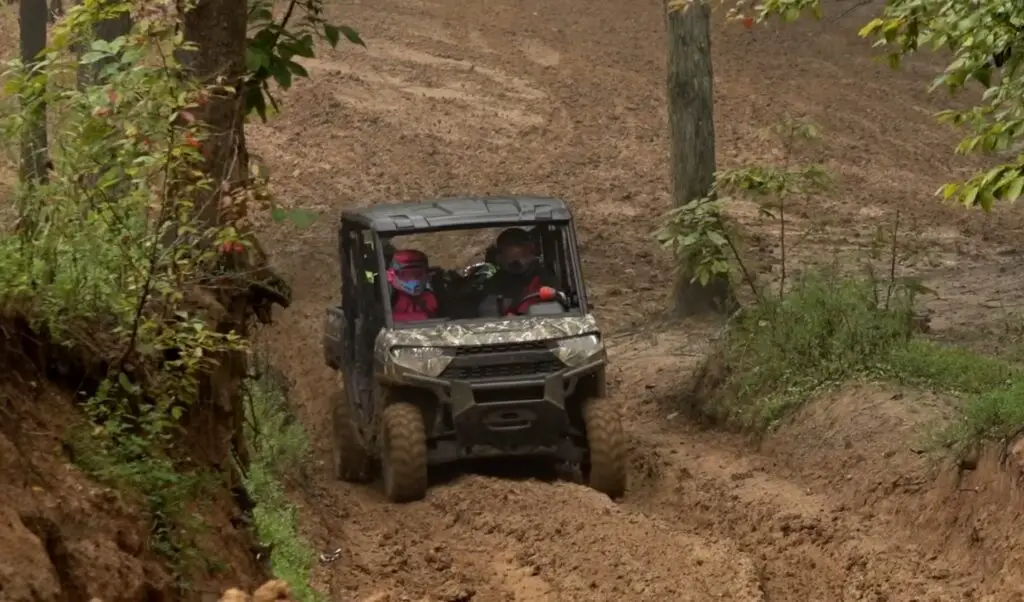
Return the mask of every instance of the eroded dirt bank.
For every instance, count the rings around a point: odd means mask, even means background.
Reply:
[[[152,602],[179,598],[180,593],[170,561],[155,548],[154,522],[144,497],[96,483],[75,466],[75,429],[87,428],[73,394],[20,365],[16,372],[7,366],[0,373],[0,601],[47,601],[80,602],[97,599],[107,602]],[[203,516],[203,525],[186,568],[191,590],[180,599],[216,600],[225,588],[235,585],[252,589],[265,579],[265,570],[250,554],[253,541],[247,531],[236,529],[232,520],[240,514],[227,488],[210,487],[203,501],[189,509]],[[7,340],[0,336],[0,347]]]

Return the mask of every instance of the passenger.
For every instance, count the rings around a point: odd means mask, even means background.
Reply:
[[[419,250],[397,250],[394,254],[388,269],[387,277],[393,292],[391,297],[392,315],[395,322],[409,322],[426,320],[438,317],[438,299],[429,286],[429,264],[427,256]]]
[[[545,286],[557,288],[556,278],[538,261],[537,246],[533,237],[526,231],[520,228],[510,228],[503,231],[497,238],[495,245],[494,258],[497,269],[493,276],[483,286],[487,295],[500,295],[508,302],[513,302],[538,291]],[[522,303],[517,307],[508,307],[507,310],[513,313],[523,313],[531,305],[540,300],[535,298]]]

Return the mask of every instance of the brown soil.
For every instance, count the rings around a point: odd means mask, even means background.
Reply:
[[[650,238],[669,202],[664,84],[664,35],[660,3],[421,0],[382,0],[331,5],[332,17],[357,26],[370,48],[326,51],[307,65],[312,76],[285,95],[284,114],[250,131],[251,148],[269,163],[279,199],[326,215],[314,228],[297,234],[287,227],[269,226],[263,237],[295,289],[295,303],[261,339],[294,384],[290,394],[318,452],[310,491],[297,493],[309,538],[321,551],[343,550],[317,573],[317,585],[336,600],[793,600],[1024,600],[1024,583],[1013,569],[1022,559],[1015,479],[987,455],[970,474],[937,467],[912,450],[928,425],[950,414],[946,400],[870,387],[853,388],[821,400],[755,451],[741,438],[696,429],[666,404],[715,331],[710,324],[671,329],[659,324],[671,278],[669,262]],[[338,295],[335,218],[343,207],[449,194],[547,193],[568,199],[578,218],[586,276],[613,354],[612,390],[624,403],[632,443],[633,483],[620,505],[581,486],[514,474],[465,473],[437,483],[423,503],[389,506],[375,488],[343,485],[330,478],[327,399],[337,384],[320,357],[321,315]],[[814,229],[796,253],[801,259],[858,255],[857,251],[898,207],[910,243],[919,250],[900,270],[922,274],[939,293],[933,326],[942,335],[983,337],[1003,323],[994,306],[1013,307],[1022,299],[1015,237],[1022,220],[1013,209],[991,217],[942,205],[930,195],[940,183],[976,166],[949,153],[956,136],[934,124],[931,114],[943,104],[923,91],[936,66],[919,60],[897,74],[876,62],[854,31],[868,12],[778,30],[719,29],[715,42],[719,152],[722,165],[769,160],[778,154],[756,134],[785,113],[814,118],[828,137],[818,153],[841,178],[836,191],[794,207],[792,231]],[[733,210],[756,234],[751,243],[764,263],[778,251],[772,229],[741,204]]]
[[[695,323],[680,331],[657,326],[666,302],[671,270],[650,236],[669,204],[661,5],[580,2],[384,0],[352,3],[333,14],[361,30],[370,48],[325,52],[308,66],[313,77],[286,94],[284,113],[269,125],[254,127],[249,142],[273,169],[279,198],[328,216],[305,233],[270,227],[266,233],[279,267],[295,284],[296,303],[262,339],[294,383],[293,400],[318,449],[321,470],[303,504],[309,537],[319,547],[344,553],[318,573],[319,585],[335,599],[398,600],[1010,600],[1024,595],[1012,569],[1021,549],[1013,532],[1013,486],[992,461],[957,482],[911,450],[927,425],[950,414],[946,401],[874,388],[853,389],[821,401],[753,453],[745,440],[695,429],[661,403],[697,360],[714,329]],[[586,274],[603,326],[612,336],[612,388],[626,406],[635,469],[629,495],[620,505],[580,486],[513,475],[465,474],[435,485],[424,503],[388,506],[375,488],[343,485],[329,478],[327,399],[337,382],[323,365],[318,346],[322,312],[338,296],[335,220],[342,207],[453,194],[547,193],[567,198],[578,218]],[[724,166],[778,157],[757,133],[786,113],[810,118],[822,125],[827,137],[818,154],[840,177],[836,191],[793,207],[793,231],[813,229],[796,254],[799,258],[857,257],[878,226],[888,227],[898,207],[905,234],[901,271],[925,274],[940,293],[933,326],[948,337],[1001,325],[984,301],[1016,302],[1020,286],[999,286],[1021,268],[1006,252],[1020,218],[1011,210],[994,219],[940,204],[931,194],[940,183],[978,165],[950,154],[956,135],[935,125],[930,115],[943,103],[923,91],[936,66],[920,60],[897,74],[876,61],[855,32],[868,13],[776,30],[719,29],[715,43],[719,152]],[[739,204],[734,213],[755,233],[751,244],[763,263],[778,252],[773,229]]]
[[[84,602],[96,598],[108,602],[151,602],[175,598],[177,589],[165,561],[150,546],[152,522],[145,512],[144,500],[90,480],[72,464],[75,451],[69,444],[74,429],[86,427],[75,406],[75,396],[55,385],[41,383],[41,379],[28,379],[6,370],[0,385],[0,600]],[[209,560],[208,566],[194,565],[190,570],[194,599],[217,598],[226,583],[254,587],[263,575],[263,569],[251,558],[249,535],[232,527],[231,520],[237,513],[232,499],[224,490],[191,510],[201,515],[205,525],[200,535],[200,557]]]
[[[626,3],[384,1],[352,4],[334,14],[361,29],[370,48],[326,52],[309,65],[313,77],[286,94],[284,113],[270,125],[254,127],[250,144],[273,168],[278,195],[287,202],[325,212],[322,222],[299,235],[283,228],[267,232],[279,267],[295,284],[296,303],[264,337],[280,368],[294,380],[293,400],[319,451],[320,475],[304,506],[309,536],[323,550],[343,549],[342,557],[319,572],[319,584],[336,599],[397,600],[914,600],[1009,599],[1023,591],[1012,581],[1013,543],[998,527],[984,525],[978,542],[967,525],[986,509],[1002,508],[1012,499],[995,466],[987,465],[974,476],[987,486],[975,492],[933,481],[923,458],[909,451],[920,423],[941,417],[942,402],[869,389],[832,398],[752,454],[745,440],[694,430],[659,404],[701,353],[712,327],[690,324],[683,335],[654,326],[665,306],[671,270],[650,236],[669,203],[663,72],[663,26],[657,2],[643,8]],[[337,298],[335,219],[342,207],[453,194],[508,192],[552,194],[567,198],[578,217],[586,275],[605,330],[613,334],[613,388],[626,404],[635,472],[628,497],[618,505],[580,486],[505,475],[466,474],[435,486],[424,503],[390,507],[374,488],[342,485],[328,478],[327,398],[337,383],[323,366],[318,347],[322,311]],[[1005,304],[1020,297],[1020,289],[998,289],[980,273],[968,288],[957,280],[983,263],[989,271],[1020,218],[1008,211],[998,217],[1009,227],[990,230],[991,218],[942,205],[930,195],[940,183],[973,166],[948,152],[956,137],[931,121],[938,104],[923,89],[935,66],[920,61],[898,74],[875,62],[854,32],[864,15],[777,31],[719,31],[715,44],[719,149],[723,165],[775,157],[756,133],[786,113],[813,118],[827,134],[819,154],[841,178],[834,193],[795,207],[793,230],[814,228],[797,253],[803,258],[854,254],[899,206],[904,229],[927,256],[910,257],[901,270],[934,273],[929,283],[941,292],[935,327],[952,335],[984,314],[978,300],[998,294]],[[765,258],[777,252],[772,227],[735,212],[758,235],[751,244]],[[1006,528],[1016,513],[1006,513],[997,524]]]

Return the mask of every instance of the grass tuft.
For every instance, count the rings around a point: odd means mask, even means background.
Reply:
[[[260,375],[252,381],[249,391],[249,402],[247,410],[247,437],[251,447],[250,467],[245,480],[246,489],[256,504],[253,515],[257,535],[263,544],[271,547],[270,561],[274,576],[288,582],[294,599],[300,602],[321,602],[325,597],[310,586],[315,563],[316,553],[300,532],[298,508],[288,500],[283,483],[292,475],[301,474],[303,465],[308,462],[310,450],[308,439],[302,426],[291,413],[283,384],[271,376],[269,370],[259,370]]]
[[[725,364],[704,369],[704,384],[712,371],[723,375],[711,389],[689,396],[701,416],[757,433],[777,426],[815,394],[855,379],[889,380],[949,395],[962,413],[960,419],[939,429],[935,442],[943,448],[961,451],[983,441],[1005,439],[1016,434],[1024,423],[1024,370],[1010,361],[922,339],[914,333],[914,294],[900,287],[885,301],[886,286],[868,279],[841,277],[829,270],[806,274],[782,299],[768,299],[744,312],[732,325],[713,361]]]

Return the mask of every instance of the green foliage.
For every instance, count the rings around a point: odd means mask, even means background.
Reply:
[[[895,350],[906,344],[911,332],[914,295],[909,291],[899,290],[886,307],[880,296],[878,283],[869,280],[843,278],[831,270],[809,273],[796,281],[790,291],[781,298],[767,297],[743,313],[732,323],[724,344],[724,359],[729,367],[730,377],[709,411],[714,417],[755,429],[770,427],[806,400],[811,393],[875,371],[889,359]]]
[[[143,414],[141,418],[123,408],[107,421],[106,428],[119,433],[105,432],[102,426],[92,430],[80,429],[73,433],[70,442],[76,464],[87,474],[98,481],[124,491],[135,492],[142,496],[151,519],[150,547],[171,562],[179,588],[188,588],[188,576],[211,560],[200,555],[193,539],[205,526],[198,511],[213,478],[196,469],[183,466],[165,454],[153,454],[154,443],[146,438],[152,433],[163,439],[167,433],[154,427],[150,418],[154,414]],[[88,409],[110,415],[111,400],[97,397],[90,401]],[[132,423],[139,424],[139,429],[128,428]]]
[[[284,90],[290,89],[296,77],[309,77],[309,73],[296,59],[315,57],[317,40],[324,40],[334,49],[343,37],[347,42],[365,47],[365,43],[355,29],[347,25],[335,25],[325,20],[323,0],[290,0],[279,18],[274,15],[275,0],[249,0],[246,63],[248,75],[242,91],[247,115],[255,113],[263,122],[267,121],[269,110],[280,112],[279,103],[272,93],[271,81]],[[313,224],[318,216],[314,212],[299,208],[286,209],[276,206],[268,189],[269,171],[255,156],[250,156],[250,176],[255,198],[266,201],[270,209],[270,218],[277,222],[287,222],[303,229]]]
[[[708,197],[691,201],[684,205],[675,208],[666,214],[666,224],[656,234],[659,245],[671,251],[676,261],[677,269],[687,269],[691,271],[693,280],[705,286],[718,275],[730,275],[731,268],[732,245],[728,226],[723,216],[720,202]]]
[[[324,597],[309,585],[314,565],[315,554],[299,530],[298,510],[286,497],[282,482],[290,476],[300,474],[302,465],[308,461],[309,443],[305,433],[290,411],[283,387],[264,372],[254,379],[248,392],[247,435],[252,451],[250,468],[245,480],[246,488],[257,505],[254,511],[255,528],[260,540],[272,549],[270,557],[274,575],[289,582],[294,597],[300,602],[320,602]]]
[[[677,268],[692,273],[693,280],[705,285],[715,277],[732,275],[732,260],[738,264],[743,277],[757,297],[761,295],[738,250],[735,229],[731,228],[723,213],[723,204],[740,197],[752,199],[758,203],[761,215],[778,221],[783,250],[782,271],[784,280],[786,266],[786,230],[785,215],[786,201],[793,196],[805,196],[827,189],[831,182],[828,172],[820,165],[792,166],[791,161],[800,144],[816,141],[820,136],[817,126],[807,121],[787,118],[767,131],[782,147],[784,161],[782,165],[764,165],[722,170],[716,173],[712,190],[708,197],[694,200],[667,213],[664,226],[655,233],[660,245],[673,253]],[[780,294],[786,284],[780,283]]]
[[[962,397],[978,396],[995,389],[1010,385],[1015,379],[1021,377],[1021,371],[1010,363],[998,358],[990,357],[966,349],[944,345],[929,341],[915,339],[895,352],[890,360],[889,375],[902,382],[936,390]]]
[[[725,380],[708,399],[697,399],[699,414],[757,432],[774,427],[814,395],[854,379],[890,380],[948,395],[954,399],[961,417],[939,429],[932,443],[938,448],[960,453],[985,440],[1006,440],[1018,434],[1024,421],[1024,368],[1005,360],[913,337],[915,289],[897,284],[892,297],[887,297],[893,283],[839,277],[834,271],[814,272],[798,280],[782,299],[767,298],[736,318],[726,336],[718,360],[725,363]]]
[[[933,86],[955,92],[974,82],[984,89],[981,101],[966,110],[947,110],[939,114],[940,121],[973,130],[955,149],[960,154],[975,153],[1009,152],[1014,158],[973,177],[966,182],[945,184],[939,191],[945,199],[954,199],[968,207],[979,206],[988,212],[996,201],[1013,202],[1024,194],[1024,64],[1024,4],[1010,0],[980,0],[973,2],[953,2],[946,0],[889,0],[879,14],[860,30],[861,37],[874,38],[877,46],[886,47],[889,64],[896,69],[905,55],[924,50],[948,52],[950,58],[944,72],[935,79]],[[778,15],[785,21],[794,21],[807,11],[821,17],[820,0],[740,0],[729,12],[740,19],[752,17],[759,21]]]
[[[937,447],[961,453],[986,440],[1005,440],[1017,434],[1024,423],[1024,370],[1019,365],[968,350],[920,340],[913,340],[905,347],[898,349],[885,369],[886,376],[897,381],[951,395],[959,400],[960,418],[938,429],[933,442]]]
[[[249,0],[249,34],[247,40],[246,64],[250,75],[246,85],[245,102],[247,113],[255,112],[265,123],[267,119],[268,102],[275,111],[280,111],[277,102],[271,93],[269,83],[273,81],[284,90],[290,89],[295,77],[309,77],[308,71],[295,58],[313,58],[315,54],[315,43],[317,39],[325,40],[333,49],[343,36],[348,42],[365,47],[365,43],[354,29],[346,25],[335,25],[326,21],[323,15],[324,5],[323,0],[290,0],[282,16],[278,19],[273,15],[275,0]]]
[[[205,129],[191,114],[203,97],[225,91],[201,88],[176,60],[179,51],[192,50],[180,35],[180,23],[159,11],[137,21],[130,34],[112,41],[94,40],[94,24],[130,10],[134,4],[90,0],[72,7],[52,32],[51,45],[30,72],[14,61],[3,76],[9,98],[33,99],[22,107],[6,106],[0,124],[7,136],[16,138],[39,102],[47,104],[51,130],[53,166],[47,181],[18,191],[18,227],[0,236],[0,306],[20,308],[35,328],[63,346],[85,350],[92,358],[109,366],[109,373],[85,407],[96,428],[76,436],[77,459],[86,471],[102,481],[139,492],[146,499],[153,523],[151,545],[173,561],[183,580],[194,557],[195,505],[204,477],[191,466],[185,450],[178,448],[181,418],[200,397],[199,382],[220,353],[244,349],[245,343],[236,333],[218,333],[187,293],[207,284],[206,275],[217,270],[223,259],[209,242],[241,244],[232,225],[211,228],[198,218],[198,208],[223,196],[200,170]],[[100,65],[96,81],[79,87],[76,77],[81,64]]]
[[[253,200],[253,190],[227,190],[211,181],[202,170],[206,129],[196,115],[210,99],[237,94],[231,86],[201,86],[176,59],[196,49],[183,40],[181,16],[170,11],[151,11],[136,19],[130,34],[111,41],[94,39],[95,24],[131,12],[136,3],[87,0],[71,8],[52,31],[51,46],[31,69],[12,61],[4,75],[5,98],[0,125],[8,139],[16,139],[45,105],[53,137],[50,152],[53,162],[48,180],[17,191],[18,224],[0,236],[0,306],[21,308],[37,330],[64,346],[89,350],[110,372],[84,407],[94,427],[74,434],[75,461],[97,480],[137,492],[146,502],[152,519],[151,546],[173,562],[182,586],[199,559],[193,536],[201,526],[197,512],[208,477],[195,468],[182,445],[182,419],[201,396],[200,382],[226,353],[246,350],[249,344],[236,333],[221,333],[200,307],[208,306],[196,291],[211,291],[231,269],[232,255],[245,250],[244,223],[232,222],[233,206]],[[250,422],[263,428],[254,433],[255,464],[248,480],[260,505],[255,514],[262,535],[274,544],[274,566],[303,601],[316,598],[307,583],[313,557],[298,537],[295,510],[284,498],[277,479],[306,458],[308,444],[298,425],[285,420],[284,406],[254,395]],[[321,17],[321,2],[290,3],[286,17],[275,23],[267,1],[253,4],[250,52],[262,53],[248,84],[266,92],[269,78],[286,88],[292,75],[306,74],[291,58],[311,55],[316,32],[333,45],[342,37],[361,44],[353,29],[329,25]],[[272,219],[308,226],[316,216],[309,211],[278,208],[266,202]],[[212,203],[221,208],[221,225],[210,227],[199,211]],[[76,81],[83,65],[99,66],[89,82]],[[268,176],[258,164],[254,184],[264,185]]]

